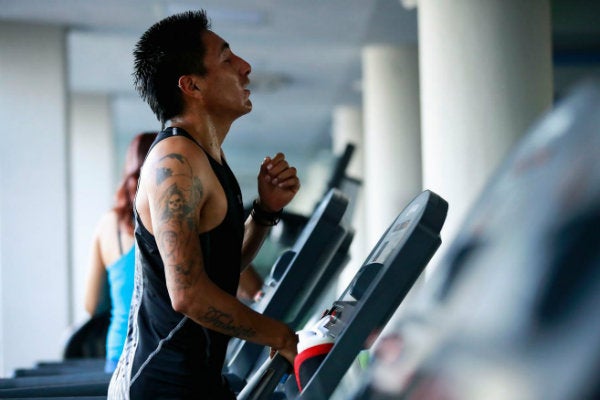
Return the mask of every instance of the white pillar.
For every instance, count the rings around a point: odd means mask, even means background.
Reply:
[[[421,164],[418,58],[416,46],[406,45],[399,48],[385,45],[370,45],[363,50],[363,92],[365,135],[364,139],[365,147],[364,157],[365,169],[364,181],[367,228],[367,248],[372,248],[384,231],[406,204],[421,191]]]
[[[421,95],[424,186],[435,191],[449,201],[449,212],[443,234],[446,243],[450,242],[466,213],[494,170],[518,137],[524,133],[541,112],[552,105],[552,81],[550,11],[548,0],[505,0],[501,1],[457,0],[452,1],[418,0]]]
[[[345,175],[363,182],[353,203],[349,206],[353,211],[349,222],[354,230],[354,235],[350,250],[350,260],[347,266],[341,274],[338,283],[338,295],[345,289],[366,257],[368,250],[365,241],[366,233],[364,203],[364,179],[363,154],[364,150],[363,133],[363,116],[361,107],[349,105],[340,105],[334,108],[332,119],[332,141],[334,153],[340,156],[348,143],[354,144],[355,148],[351,161]]]
[[[70,119],[71,195],[71,207],[73,278],[71,311],[74,316],[74,321],[78,323],[86,320],[88,316],[84,309],[84,298],[88,273],[92,236],[100,218],[114,203],[114,195],[116,188],[115,176],[121,174],[115,174],[114,167],[116,163],[114,140],[112,132],[109,100],[106,95],[76,94],[71,97]]]
[[[0,28],[0,120],[3,124],[0,136],[0,213],[2,217],[0,229],[1,254],[0,265],[1,284],[0,293],[0,376],[5,376],[15,368],[32,366],[33,361],[60,357],[66,328],[69,322],[69,301],[68,206],[66,78],[65,36],[62,28],[1,22]]]

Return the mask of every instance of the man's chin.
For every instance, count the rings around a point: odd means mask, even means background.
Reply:
[[[247,114],[251,112],[253,107],[252,102],[249,100],[247,100],[246,104],[244,106],[245,109],[244,114]]]
[[[252,103],[248,100],[239,110],[236,117],[234,118],[239,118],[251,112],[253,107],[252,108]]]

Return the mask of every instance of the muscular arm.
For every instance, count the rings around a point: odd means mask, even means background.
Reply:
[[[151,214],[153,232],[164,264],[167,287],[173,308],[205,327],[233,336],[248,340],[280,350],[292,360],[295,353],[295,335],[285,324],[264,316],[250,309],[213,283],[207,275],[203,263],[202,252],[198,238],[200,231],[202,209],[206,203],[207,189],[203,180],[194,170],[186,156],[178,153],[171,153],[161,158],[149,167],[155,178],[148,182],[147,191]]]

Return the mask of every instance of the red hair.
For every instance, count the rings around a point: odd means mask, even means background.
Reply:
[[[127,150],[124,167],[123,178],[115,194],[115,203],[113,210],[116,212],[119,226],[124,227],[129,234],[133,235],[134,226],[133,215],[133,205],[137,189],[138,181],[142,165],[149,150],[157,135],[155,132],[144,132],[135,136],[131,142]]]

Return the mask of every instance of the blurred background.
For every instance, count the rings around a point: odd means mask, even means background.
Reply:
[[[308,215],[322,193],[336,159],[346,142],[355,142],[358,148],[348,173],[363,180],[365,192],[401,204],[394,207],[382,206],[365,196],[366,209],[389,210],[369,218],[368,211],[357,208],[357,244],[354,255],[359,262],[397,210],[423,187],[435,190],[448,199],[452,213],[445,232],[450,236],[493,168],[516,139],[578,80],[600,76],[600,2],[591,0],[500,1],[461,0],[442,6],[426,0],[215,0],[197,1],[139,0],[0,0],[0,116],[4,126],[0,138],[0,377],[35,360],[58,357],[68,327],[85,319],[82,300],[90,241],[97,219],[112,203],[112,195],[120,177],[125,148],[136,133],[160,129],[160,125],[132,86],[132,48],[142,32],[159,19],[185,10],[204,8],[212,20],[213,30],[230,43],[232,50],[252,64],[251,85],[254,110],[234,124],[224,145],[227,157],[239,180],[247,203],[256,195],[255,178],[261,159],[281,150],[298,169],[304,188],[289,210]],[[369,147],[369,139],[385,146],[391,142],[377,136],[388,129],[409,132],[415,140],[392,142],[396,153],[373,157],[381,148]],[[504,141],[476,142],[471,135],[463,140],[463,131],[503,137]],[[457,114],[458,106],[471,104],[471,113]],[[457,159],[465,159],[462,171],[451,171]],[[491,151],[474,157],[475,148],[490,146]],[[436,101],[443,93],[447,108],[442,111]],[[377,103],[375,93],[391,91]],[[452,66],[465,62],[460,73]],[[490,86],[465,82],[491,82]],[[24,351],[17,343],[28,343]],[[393,191],[405,186],[402,194]]]

